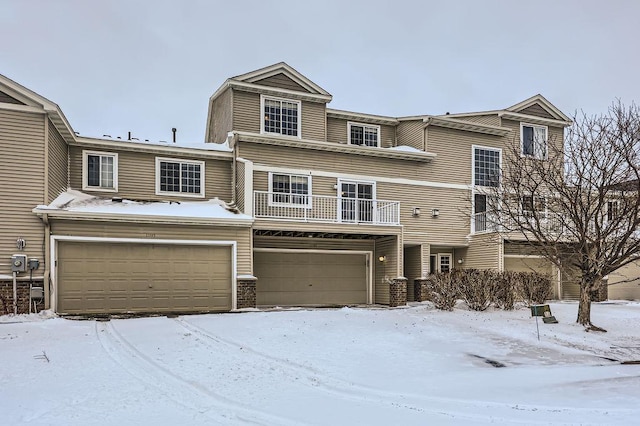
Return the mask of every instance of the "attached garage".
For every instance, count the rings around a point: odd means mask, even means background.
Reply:
[[[300,250],[254,249],[254,275],[258,278],[256,291],[257,305],[275,306],[347,305],[371,303],[371,270],[368,252]]]
[[[54,299],[56,303],[55,310],[60,313],[71,314],[94,314],[168,312],[228,311],[233,308],[234,274],[234,244],[229,242],[148,240],[144,241],[94,238],[89,240],[77,240],[69,238],[54,242],[56,257]]]
[[[536,272],[542,274],[551,276],[552,272],[552,263],[543,258],[529,257],[509,257],[505,256],[504,263],[504,269],[508,271],[525,272]]]

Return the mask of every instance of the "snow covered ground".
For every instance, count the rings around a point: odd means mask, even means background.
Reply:
[[[0,317],[0,423],[10,425],[209,425],[214,424],[313,425],[540,424],[637,424],[640,413],[640,365],[624,365],[607,359],[640,360],[640,302],[594,303],[592,317],[594,323],[609,330],[605,333],[584,332],[575,322],[577,304],[556,302],[550,306],[560,324],[540,324],[540,342],[529,310],[474,312],[459,307],[453,312],[436,311],[428,302],[403,309],[356,308],[276,311],[111,320],[107,322],[65,320],[41,315]],[[487,360],[505,365],[498,369]]]

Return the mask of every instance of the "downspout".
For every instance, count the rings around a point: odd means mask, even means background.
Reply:
[[[50,302],[51,284],[52,286],[51,277],[51,264],[54,260],[50,258],[48,260],[46,255],[50,254],[50,237],[51,231],[49,219],[47,214],[43,213],[41,217],[45,228],[44,233],[44,248],[43,259],[45,259],[45,268],[43,276],[44,296],[45,298],[44,303],[46,309],[50,309],[51,305]]]
[[[235,206],[237,202],[237,175],[236,177],[237,169],[237,151],[238,151],[236,142],[237,136],[235,133],[230,133],[228,136],[228,140],[233,149],[232,162],[232,196],[231,205]]]

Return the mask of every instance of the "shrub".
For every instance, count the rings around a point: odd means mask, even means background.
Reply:
[[[551,297],[553,291],[550,277],[541,274],[520,272],[521,273],[517,273],[518,277],[516,284],[515,291],[518,299],[523,301],[529,305],[537,304],[541,304]]]
[[[458,297],[458,292],[457,285],[454,273],[437,273],[432,275],[431,275],[427,285],[427,289],[429,294],[429,298],[434,304],[437,309],[452,311]]]
[[[500,273],[496,273],[495,281],[493,291],[492,300],[496,307],[506,310],[513,310],[514,308],[517,296],[516,291],[516,287],[519,273],[508,271]]]
[[[456,271],[453,274],[457,279],[461,296],[465,301],[470,309],[477,311],[482,311],[486,310],[494,299],[495,289],[496,285],[497,273],[490,270],[484,270],[466,269],[468,270]]]

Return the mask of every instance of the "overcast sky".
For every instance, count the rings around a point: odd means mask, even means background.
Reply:
[[[192,142],[204,140],[208,97],[227,79],[283,60],[333,95],[332,108],[392,116],[465,112],[505,108],[539,92],[570,116],[577,108],[593,113],[605,110],[615,98],[640,102],[640,1],[559,1],[377,1],[320,0],[312,1],[103,0],[0,0],[0,73],[59,104],[76,132],[88,136],[126,136],[128,130],[141,139],[170,140],[172,127],[177,127],[179,141]]]

